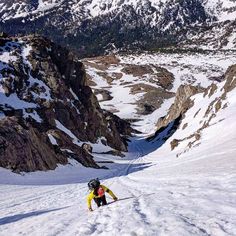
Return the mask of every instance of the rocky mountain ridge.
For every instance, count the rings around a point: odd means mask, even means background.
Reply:
[[[107,147],[107,151],[117,150],[120,151],[127,151],[127,143],[125,137],[130,135],[132,130],[129,124],[111,113],[102,110],[95,96],[90,88],[87,84],[87,79],[83,64],[78,60],[77,56],[66,49],[55,44],[45,38],[32,36],[18,38],[0,38],[0,117],[1,121],[0,140],[0,166],[6,167],[16,171],[29,171],[55,169],[58,163],[63,164],[67,163],[68,158],[72,158],[88,167],[100,168],[93,160],[91,148],[87,149],[83,144],[101,143]]]
[[[68,1],[61,0],[33,1],[23,0],[19,2],[13,1],[0,0],[0,20],[1,18],[0,30],[13,34],[24,33],[37,33],[49,36],[51,39],[69,46],[78,52],[81,57],[86,56],[100,55],[113,50],[120,50],[139,49],[146,50],[155,49],[160,47],[171,46],[187,41],[191,46],[199,46],[198,42],[204,35],[208,35],[212,32],[213,36],[211,40],[206,36],[208,45],[217,40],[224,41],[224,43],[214,45],[213,49],[226,48],[235,49],[235,30],[229,30],[228,22],[235,22],[235,13],[236,5],[233,0],[222,1],[210,0],[148,0],[130,1],[126,0],[106,1],[101,0],[79,1],[78,0]],[[220,35],[214,33],[217,28],[221,29]],[[189,29],[192,29],[192,34],[188,33]]]

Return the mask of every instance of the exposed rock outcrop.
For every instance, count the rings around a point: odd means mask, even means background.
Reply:
[[[204,0],[167,0],[163,1],[155,0],[139,0],[135,1],[125,0],[115,0],[111,1],[99,0],[78,0],[74,1],[56,0],[48,0],[42,1],[30,0],[21,0],[16,2],[12,0],[0,0],[0,18],[3,24],[0,24],[0,30],[14,34],[25,33],[37,33],[45,35],[58,42],[68,45],[76,50],[82,55],[91,56],[100,55],[112,50],[116,51],[120,49],[125,50],[150,50],[172,45],[176,45],[177,42],[182,42],[188,38],[190,42],[197,39],[201,40],[201,34],[206,35],[202,41],[209,41],[218,48],[226,40],[233,36],[233,25],[230,27],[221,23],[218,31],[212,29],[212,25],[221,15],[226,16],[218,22],[224,21],[228,18],[230,22],[234,20],[233,14],[235,14],[235,2],[232,0],[220,0],[216,1]],[[225,40],[217,40],[229,27],[231,34],[226,36]],[[193,32],[190,38],[189,29]]]
[[[0,166],[11,169],[16,172],[20,172],[23,171],[27,172],[37,170],[42,170],[55,169],[58,164],[67,164],[67,159],[65,155],[63,155],[61,151],[50,143],[46,134],[41,132],[37,129],[28,124],[28,127],[20,125],[18,120],[12,116],[8,118],[0,119]],[[91,162],[91,167],[95,163]]]
[[[14,142],[11,143],[11,149],[2,149],[1,154],[5,161],[0,163],[0,166],[13,169],[16,171],[30,171],[51,169],[55,169],[57,163],[66,164],[68,155],[86,166],[98,168],[97,164],[93,160],[92,155],[84,150],[81,146],[85,142],[96,143],[103,137],[111,148],[120,151],[127,151],[126,135],[130,135],[132,130],[128,122],[122,120],[110,113],[103,111],[100,107],[96,97],[88,85],[85,70],[83,65],[78,59],[76,55],[44,38],[33,36],[26,36],[28,37],[3,39],[0,54],[0,111],[13,120],[20,127],[28,127],[29,131],[24,131],[24,136],[27,141],[27,145],[22,147],[26,148],[36,141],[40,144],[34,147],[33,151],[39,153],[34,161],[30,161],[35,157],[23,152],[17,156],[18,151],[14,150],[17,155],[9,155],[14,148]],[[14,140],[22,139],[15,131],[14,136]],[[2,142],[9,141],[6,137],[0,135]],[[9,124],[5,121],[2,128],[4,130]],[[43,156],[43,150],[50,150]],[[50,154],[49,165],[46,160]],[[12,159],[7,163],[7,157]],[[52,143],[56,148],[52,148]],[[43,145],[48,147],[43,149]]]
[[[173,104],[170,108],[167,116],[164,117],[159,119],[157,125],[157,130],[161,128],[161,127],[165,127],[170,123],[179,117],[184,115],[185,112],[193,105],[193,101],[189,98],[193,95],[204,91],[204,89],[200,88],[190,85],[181,85],[178,89],[176,95],[175,100]]]
[[[225,75],[226,82],[224,86],[224,89],[226,93],[231,91],[232,90],[236,87],[236,65],[232,65],[234,66],[229,67]]]

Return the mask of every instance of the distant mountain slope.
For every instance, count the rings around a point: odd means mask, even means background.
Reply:
[[[70,1],[57,0],[45,1],[41,0],[30,1],[26,0],[18,1],[12,1],[0,0],[0,17],[1,21],[0,30],[10,33],[39,33],[49,36],[54,40],[61,42],[65,45],[69,45],[79,52],[81,56],[89,56],[102,54],[108,51],[116,49],[152,49],[169,45],[173,45],[184,40],[189,40],[193,37],[187,33],[190,28],[199,35],[199,31],[204,34],[205,30],[213,24],[220,25],[226,21],[235,22],[235,15],[236,3],[232,0],[223,1],[209,0],[149,0],[129,1],[125,0],[107,1],[100,0],[80,1],[76,0]],[[222,32],[229,32],[224,34],[224,39],[230,41],[229,48],[235,48],[235,34],[227,30],[227,26],[221,28]],[[215,34],[213,39],[217,39],[223,36]],[[222,44],[214,45],[214,48],[222,48]]]

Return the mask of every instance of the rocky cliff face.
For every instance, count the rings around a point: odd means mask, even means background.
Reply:
[[[55,169],[58,164],[66,164],[67,160],[66,156],[61,153],[59,148],[57,151],[50,142],[49,144],[47,135],[34,128],[28,123],[27,126],[22,126],[19,121],[16,117],[8,117],[10,118],[0,119],[0,166],[6,168],[10,169],[16,172],[23,171],[30,172],[28,171]],[[92,167],[96,165],[91,161],[87,160],[87,163],[84,160],[84,164],[88,164],[90,163]]]
[[[90,143],[101,142],[113,149],[121,151],[127,151],[127,146],[125,136],[130,135],[131,129],[128,123],[122,120],[108,112],[101,109],[95,96],[88,85],[85,70],[83,65],[73,53],[41,37],[30,36],[19,38],[0,38],[0,117],[1,121],[0,144],[1,166],[19,171],[30,171],[50,169],[54,169],[58,163],[65,164],[67,161],[67,157],[72,157],[84,165],[92,167],[98,167],[94,161],[91,154],[82,148],[83,143],[87,142]],[[4,135],[7,133],[12,133],[12,136]]]
[[[191,96],[203,91],[204,91],[204,89],[196,87],[197,86],[187,85],[181,85],[178,89],[176,95],[174,103],[171,106],[169,110],[168,115],[164,117],[159,119],[157,125],[156,123],[157,129],[164,127],[165,127],[170,123],[175,120],[181,118],[185,113],[193,104],[192,100],[190,98]]]
[[[186,143],[186,147],[184,152],[188,151],[191,148],[196,146],[200,144],[201,134],[203,130],[212,125],[218,122],[221,122],[221,120],[217,118],[217,114],[221,111],[227,107],[227,97],[229,92],[236,88],[236,65],[232,65],[226,72],[224,76],[224,80],[219,84],[214,83],[206,89],[204,89],[188,85],[186,86],[180,86],[177,92],[174,104],[171,106],[167,115],[159,120],[157,124],[158,131],[155,133],[157,134],[163,131],[170,124],[174,122],[177,125],[172,128],[174,129],[172,133],[178,128],[185,131],[185,136],[183,135],[178,138],[174,138],[171,142],[171,150],[175,149],[180,143],[183,143],[182,146]],[[197,111],[195,106],[198,101],[201,101],[202,106],[197,108]],[[187,131],[189,126],[196,126],[195,130],[189,129],[191,132]],[[178,153],[177,156],[179,156],[183,153]],[[198,95],[197,97],[193,95]]]
[[[224,86],[224,90],[226,94],[227,93],[231,91],[236,88],[236,65],[232,65],[234,66],[229,67],[225,74],[226,82]]]

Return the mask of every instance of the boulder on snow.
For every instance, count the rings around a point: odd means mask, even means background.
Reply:
[[[87,152],[90,153],[92,153],[93,148],[90,144],[84,143],[82,145],[82,149]]]

